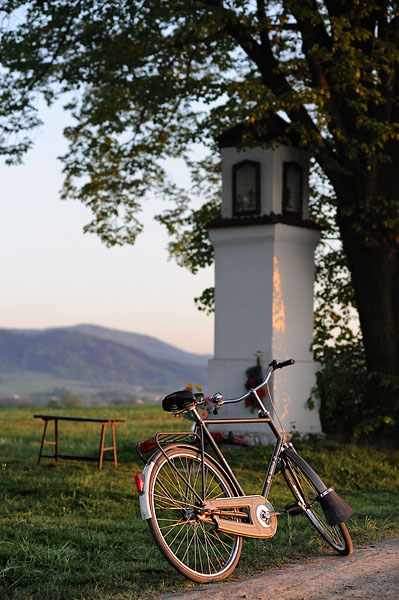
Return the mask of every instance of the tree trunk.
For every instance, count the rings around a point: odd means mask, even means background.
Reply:
[[[395,240],[381,237],[378,242],[356,232],[354,225],[356,218],[342,216],[342,210],[338,210],[338,222],[352,277],[364,344],[367,368],[369,376],[368,391],[366,402],[366,411],[377,418],[388,417],[395,420],[395,431],[399,432],[399,248]],[[348,206],[348,203],[338,197],[338,206]],[[393,427],[386,428],[393,433]]]

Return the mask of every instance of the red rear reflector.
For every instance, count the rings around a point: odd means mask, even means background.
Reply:
[[[156,449],[157,445],[154,437],[153,437],[139,443],[139,447],[142,453],[143,452],[144,453],[152,451]]]
[[[144,488],[144,478],[142,473],[140,473],[135,475],[135,479],[138,492],[141,493],[143,492]]]

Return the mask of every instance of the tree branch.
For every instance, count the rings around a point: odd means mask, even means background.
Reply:
[[[332,56],[332,41],[325,28],[320,17],[317,27],[308,19],[309,15],[304,14],[303,10],[300,5],[288,0],[287,4],[296,20],[298,30],[301,35],[303,52],[310,71],[312,83],[314,88],[325,88],[328,96],[328,103],[330,106],[331,126],[329,126],[329,130],[334,139],[338,149],[343,143],[337,139],[336,132],[337,129],[344,134],[347,140],[351,139],[350,133],[345,121],[344,116],[339,109],[340,99],[336,99],[332,88],[330,79],[328,74],[328,70],[331,65],[331,60],[323,62],[320,56],[319,48],[327,51],[327,56]],[[318,10],[316,2],[312,0],[312,13],[316,14]]]
[[[258,68],[264,84],[277,98],[284,94],[288,93],[294,98],[296,93],[279,67],[279,63],[273,53],[271,43],[268,35],[264,35],[260,45],[250,34],[247,26],[242,23],[234,12],[224,7],[220,0],[201,0],[202,4],[211,9],[218,10],[223,20],[224,29],[232,36],[242,49]],[[323,167],[333,160],[333,152],[327,141],[321,134],[304,106],[300,105],[286,111],[291,121],[302,125],[307,132],[313,136],[317,150],[315,150],[315,158]]]
[[[269,21],[266,15],[265,8],[265,4],[264,0],[257,0],[257,15],[258,21],[260,25],[260,31],[259,33],[262,46],[268,44],[268,36],[267,32]]]
[[[27,92],[31,91],[38,82],[45,77],[53,65],[56,59],[60,53],[63,46],[65,42],[67,36],[71,28],[76,15],[78,14],[80,10],[81,0],[79,0],[75,8],[70,12],[70,18],[62,35],[59,41],[50,61],[46,63],[44,69],[35,76],[27,88]]]

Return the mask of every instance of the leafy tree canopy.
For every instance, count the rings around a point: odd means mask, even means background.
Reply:
[[[392,161],[392,151],[399,139],[397,95],[398,37],[399,33],[397,2],[338,0],[322,2],[316,0],[265,2],[261,0],[204,0],[191,3],[184,0],[102,1],[5,1],[1,2],[2,120],[1,152],[11,161],[18,162],[32,142],[27,133],[39,124],[36,109],[37,95],[42,94],[49,103],[67,91],[75,94],[67,106],[73,116],[73,123],[65,132],[71,148],[63,158],[65,168],[65,196],[80,199],[92,209],[94,218],[88,229],[99,234],[108,243],[132,242],[141,227],[138,218],[140,198],[156,183],[168,188],[162,158],[187,156],[189,146],[200,141],[213,149],[218,133],[239,122],[259,123],[272,112],[282,111],[300,137],[301,144],[313,153],[338,192],[344,175],[360,174],[370,192],[344,207],[345,215],[361,208],[358,226],[372,236],[374,228],[384,231],[387,241],[398,233],[398,223],[381,197],[376,208],[374,188]],[[244,143],[251,144],[250,131]]]

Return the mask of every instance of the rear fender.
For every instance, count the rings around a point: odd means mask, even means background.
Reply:
[[[142,519],[145,520],[151,519],[153,516],[150,505],[149,498],[149,483],[152,471],[155,466],[155,464],[161,457],[166,455],[169,448],[177,449],[176,445],[172,445],[154,453],[146,465],[142,473],[144,480],[144,485],[143,490],[139,495],[140,507]],[[237,496],[241,495],[234,481],[223,469],[219,463],[209,454],[205,453],[205,457],[208,462],[215,466],[218,471],[222,471]],[[202,451],[194,446],[188,444],[184,445],[178,446],[179,449],[183,450],[187,449],[196,451],[200,457]]]
[[[142,519],[145,520],[152,518],[152,515],[149,501],[148,488],[151,473],[155,465],[154,461],[149,461],[146,465],[142,473],[144,480],[144,484],[143,491],[139,495],[140,508]]]

